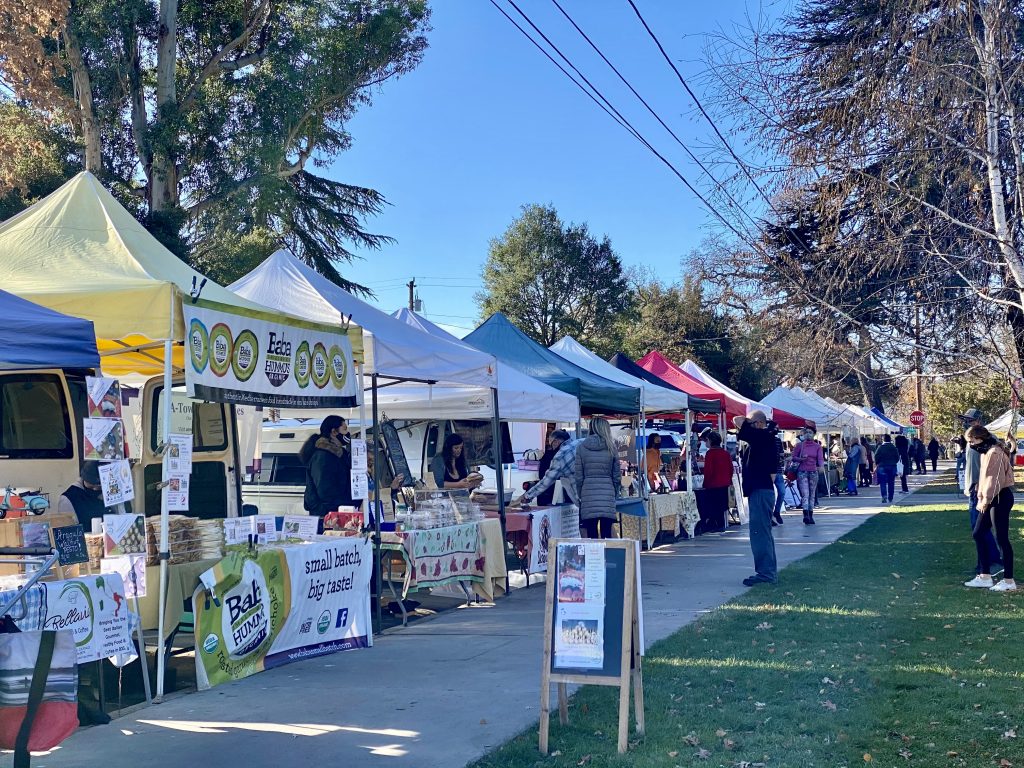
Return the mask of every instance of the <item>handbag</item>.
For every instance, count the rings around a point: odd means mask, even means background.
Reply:
[[[692,474],[692,480],[693,486],[691,490],[699,490],[703,489],[704,478],[704,474]]]

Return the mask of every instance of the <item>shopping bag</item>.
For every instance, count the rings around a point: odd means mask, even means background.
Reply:
[[[904,466],[902,460],[897,462],[896,468],[896,472],[897,476],[901,476],[904,472]]]
[[[77,708],[78,675],[74,637],[70,631],[30,631],[0,635],[0,748],[16,750],[14,766],[27,765],[28,751],[45,751],[57,746],[78,727]],[[23,762],[18,760],[23,752]]]

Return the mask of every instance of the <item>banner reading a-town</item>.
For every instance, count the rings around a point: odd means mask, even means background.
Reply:
[[[201,689],[294,661],[371,645],[369,590],[372,556],[370,544],[354,536],[300,546],[262,549],[255,558],[247,553],[231,553],[201,577],[203,584],[194,594],[197,647],[197,680]]]
[[[186,332],[186,382],[189,395],[201,399],[247,405],[292,408],[349,408],[358,404],[359,384],[354,367],[351,344],[343,329],[260,311],[240,308],[199,299],[194,303],[187,300],[182,303]]]

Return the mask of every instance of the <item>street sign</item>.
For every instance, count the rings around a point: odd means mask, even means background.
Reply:
[[[922,426],[925,422],[925,414],[921,411],[916,410],[910,414],[909,419],[912,426],[918,427]]]

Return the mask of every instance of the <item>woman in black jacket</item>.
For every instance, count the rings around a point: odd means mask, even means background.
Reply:
[[[306,468],[306,486],[304,496],[304,507],[310,514],[322,517],[342,506],[351,506],[353,502],[351,494],[351,456],[347,434],[347,424],[341,416],[330,415],[322,422],[319,433],[311,436],[303,445],[299,452],[300,460]]]

